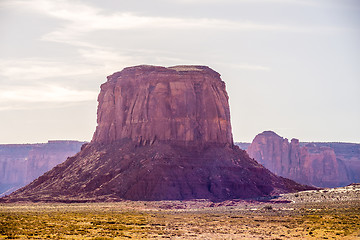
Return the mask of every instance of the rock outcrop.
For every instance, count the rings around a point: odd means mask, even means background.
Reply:
[[[49,141],[48,143],[38,144],[14,144],[0,145],[0,195],[8,194],[36,179],[38,177],[58,164],[64,162],[69,157],[74,155],[80,151],[81,146],[85,142],[71,141]]]
[[[101,86],[101,91],[98,98],[98,124],[92,142],[109,143],[121,139],[128,138],[134,141],[145,144],[156,141],[169,141],[180,144],[189,145],[207,143],[211,143],[232,145],[232,138],[228,100],[228,96],[225,89],[225,84],[220,78],[220,74],[207,67],[201,66],[179,66],[170,68],[150,66],[138,66],[125,69],[108,77],[108,81]]]
[[[360,183],[360,144],[356,143],[333,142],[314,142],[315,146],[319,147],[323,147],[330,148],[335,152],[336,158],[340,165],[339,171],[342,172],[345,167],[346,170],[346,174],[348,178],[348,182],[347,182],[342,185],[353,183]],[[302,143],[303,145],[307,145],[309,143]]]
[[[350,183],[345,165],[341,160],[337,158],[333,148],[326,146],[321,146],[314,143],[309,143],[303,146],[300,145],[299,140],[293,138],[289,144],[289,140],[281,137],[275,133],[270,131],[266,131],[257,135],[247,150],[249,155],[277,175],[292,179],[300,183],[322,187],[333,187],[344,186]]]
[[[169,68],[152,66],[138,66],[127,68],[108,77],[108,81],[101,86],[98,109],[98,125],[91,142],[83,147],[79,153],[40,177],[27,186],[6,197],[2,201],[114,201],[123,199],[136,200],[203,199],[219,200],[239,198],[254,198],[307,189],[306,187],[284,178],[278,177],[249,157],[246,152],[233,144],[228,101],[225,85],[218,73],[205,66],[178,66]]]

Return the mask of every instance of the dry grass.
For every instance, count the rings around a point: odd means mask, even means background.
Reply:
[[[318,203],[306,204],[296,204],[240,203],[235,205],[210,207],[203,202],[199,204],[192,202],[183,202],[182,205],[191,207],[183,209],[179,207],[181,202],[130,202],[108,203],[66,204],[0,204],[0,239],[137,239],[226,239],[360,239],[360,214],[359,201],[344,202],[331,205]]]

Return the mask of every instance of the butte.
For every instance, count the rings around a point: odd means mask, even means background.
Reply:
[[[2,199],[7,202],[18,201],[48,201],[71,202],[135,200],[166,200],[209,199],[215,201],[230,199],[246,199],[270,196],[282,193],[303,190],[307,188],[288,179],[276,176],[253,159],[244,151],[233,144],[228,97],[224,83],[217,72],[205,66],[177,66],[173,67],[145,66],[128,67],[107,77],[107,81],[103,84],[98,98],[97,127],[91,142],[83,146],[80,152],[54,168],[21,189]]]

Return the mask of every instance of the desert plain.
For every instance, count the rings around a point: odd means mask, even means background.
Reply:
[[[46,203],[42,202],[32,203],[27,202],[9,203],[0,203],[0,239],[164,239],[308,239],[360,239],[360,184],[354,184],[343,188],[323,189],[284,194],[271,199],[243,200],[231,200],[220,202],[213,202],[206,200],[170,201],[133,201],[111,202],[74,203]]]

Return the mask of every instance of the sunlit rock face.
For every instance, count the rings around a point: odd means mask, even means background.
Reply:
[[[300,183],[323,187],[332,187],[343,186],[350,183],[345,165],[341,160],[337,158],[333,148],[319,144],[313,143],[306,144],[305,146],[300,146],[299,140],[293,138],[289,143],[288,139],[282,137],[271,131],[266,131],[257,135],[247,150],[249,155],[277,175],[292,179]]]
[[[174,67],[138,66],[128,68],[109,76],[108,81],[101,86],[101,90],[98,100],[98,124],[92,142],[109,143],[118,140],[127,138],[143,144],[150,144],[156,141],[165,141],[185,145],[211,143],[233,145],[228,98],[224,83],[220,78],[220,74],[207,67],[201,66],[180,66]]]
[[[217,72],[205,66],[178,66],[169,68],[153,66],[137,66],[127,68],[108,77],[107,82],[102,85],[98,100],[98,125],[91,142],[83,147],[79,153],[40,177],[24,188],[3,199],[3,201],[63,201],[67,202],[90,201],[153,200],[209,199],[216,200],[263,197],[281,193],[309,189],[288,179],[275,175],[249,157],[247,153],[233,144],[230,121],[228,98],[224,83]]]

